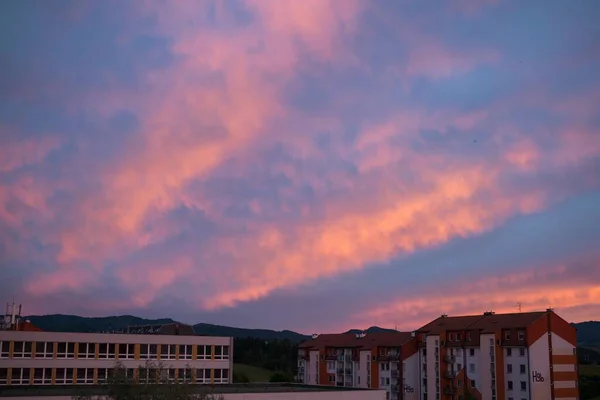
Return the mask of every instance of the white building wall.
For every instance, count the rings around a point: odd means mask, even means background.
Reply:
[[[318,384],[317,377],[318,377],[319,359],[319,351],[311,350],[309,353],[309,359],[307,371],[307,384],[311,384],[315,385]]]
[[[508,396],[525,400],[529,399],[531,380],[527,354],[528,352],[526,348],[520,347],[506,347],[502,349],[503,353],[504,361],[505,384],[507,387],[506,392]],[[521,382],[526,382],[526,389],[524,392],[521,388]],[[513,390],[508,389],[508,381],[513,382]],[[508,365],[512,366],[512,372],[508,372]],[[525,352],[521,355],[521,348]],[[524,371],[522,371],[522,366],[524,367]],[[548,357],[547,352],[545,357]]]
[[[553,355],[575,355],[575,351],[576,347],[571,344],[558,335],[553,332],[551,333],[552,345],[552,349]]]
[[[464,366],[466,373],[467,378],[475,382],[475,388],[480,391],[483,387],[483,384],[482,380],[484,373],[485,368],[481,362],[481,352],[480,348],[471,347],[471,348],[464,348]],[[471,350],[472,349],[474,354],[471,357]],[[487,366],[489,371],[489,363]]]
[[[548,342],[548,336],[545,334],[528,348],[529,360],[529,373],[527,381],[530,386],[531,400],[547,400],[551,398],[550,373],[550,368]],[[533,378],[535,374],[536,378]]]
[[[419,369],[419,352],[417,352],[403,361],[403,382],[400,382],[400,389],[404,394],[404,400],[416,400],[420,399]]]
[[[481,384],[477,384],[478,389],[482,395],[482,399],[491,399],[492,397],[493,388],[497,390],[496,388],[492,386],[492,356],[491,352],[495,347],[495,338],[493,334],[484,334],[480,336],[480,347],[476,349],[476,354],[478,354],[480,372],[479,377]]]
[[[439,358],[436,359],[436,352],[435,350],[437,346],[439,352],[439,335],[433,335],[431,336],[427,336],[426,340],[427,354],[426,358],[427,360],[427,399],[436,399],[436,377],[439,377],[439,371],[435,370],[436,365],[436,361],[439,361]]]
[[[359,358],[360,362],[360,366],[358,370],[358,373],[360,384],[356,386],[363,388],[368,388],[368,383],[367,374],[369,362],[371,357],[371,352],[366,350],[364,351],[360,351]]]

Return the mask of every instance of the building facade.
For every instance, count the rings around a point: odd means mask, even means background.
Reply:
[[[386,393],[386,399],[400,399],[415,400],[419,399],[418,355],[416,338],[409,332],[378,332],[376,333],[357,333],[313,335],[313,339],[299,345],[298,356],[298,381],[306,384],[310,384],[378,389],[384,389]]]
[[[182,324],[170,324],[154,326],[132,327],[128,333],[68,333],[44,332],[34,329],[6,330],[0,331],[0,386],[51,385],[89,385],[101,383],[111,376],[118,361],[130,377],[139,378],[139,366],[144,367],[148,363],[161,364],[163,377],[169,380],[186,379],[199,384],[223,384],[232,382],[232,359],[233,339],[228,337],[218,337],[196,336],[192,327]]]
[[[450,317],[443,315],[416,331],[418,354],[418,363],[420,400],[465,400],[469,399],[492,400],[579,400],[576,347],[577,341],[575,328],[549,309],[544,312],[497,314],[490,311],[478,316]]]

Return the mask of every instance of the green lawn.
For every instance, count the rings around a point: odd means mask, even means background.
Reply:
[[[233,367],[234,372],[239,372],[245,374],[251,382],[268,382],[270,378],[274,372],[269,370],[258,367],[235,363]]]
[[[579,374],[582,375],[596,375],[600,376],[600,365],[581,365],[580,363],[579,368]]]

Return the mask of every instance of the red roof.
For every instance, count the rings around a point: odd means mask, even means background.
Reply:
[[[489,314],[466,316],[458,316],[454,317],[442,316],[420,328],[418,332],[429,334],[438,334],[445,331],[462,330],[480,330],[486,333],[490,333],[500,329],[524,328],[528,326],[536,320],[548,313],[548,311],[542,312],[531,312],[519,313],[497,314]]]
[[[308,349],[324,349],[328,347],[341,348],[351,348],[370,349],[378,347],[400,347],[412,338],[411,332],[402,332],[392,331],[390,332],[380,332],[368,333],[363,337],[357,337],[355,333],[332,334],[325,334],[319,335],[316,339],[312,339],[302,343],[297,347]]]
[[[25,322],[20,322],[12,327],[11,330],[22,331],[31,331],[42,332],[44,331],[31,323],[32,322],[27,321],[23,321]]]

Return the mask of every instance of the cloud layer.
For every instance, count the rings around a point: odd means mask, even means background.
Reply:
[[[517,298],[525,310],[554,307],[569,320],[600,319],[599,231],[600,215],[600,58],[596,42],[600,29],[592,16],[600,10],[592,3],[573,5],[551,0],[543,8],[506,1],[454,1],[441,8],[427,2],[370,2],[355,0],[276,1],[183,1],[167,8],[159,0],[134,3],[63,2],[48,8],[28,1],[1,5],[0,34],[5,37],[0,88],[0,292],[20,299],[28,313],[77,313],[89,315],[128,313],[239,325],[323,331],[376,324],[414,328],[439,314],[515,310]]]

